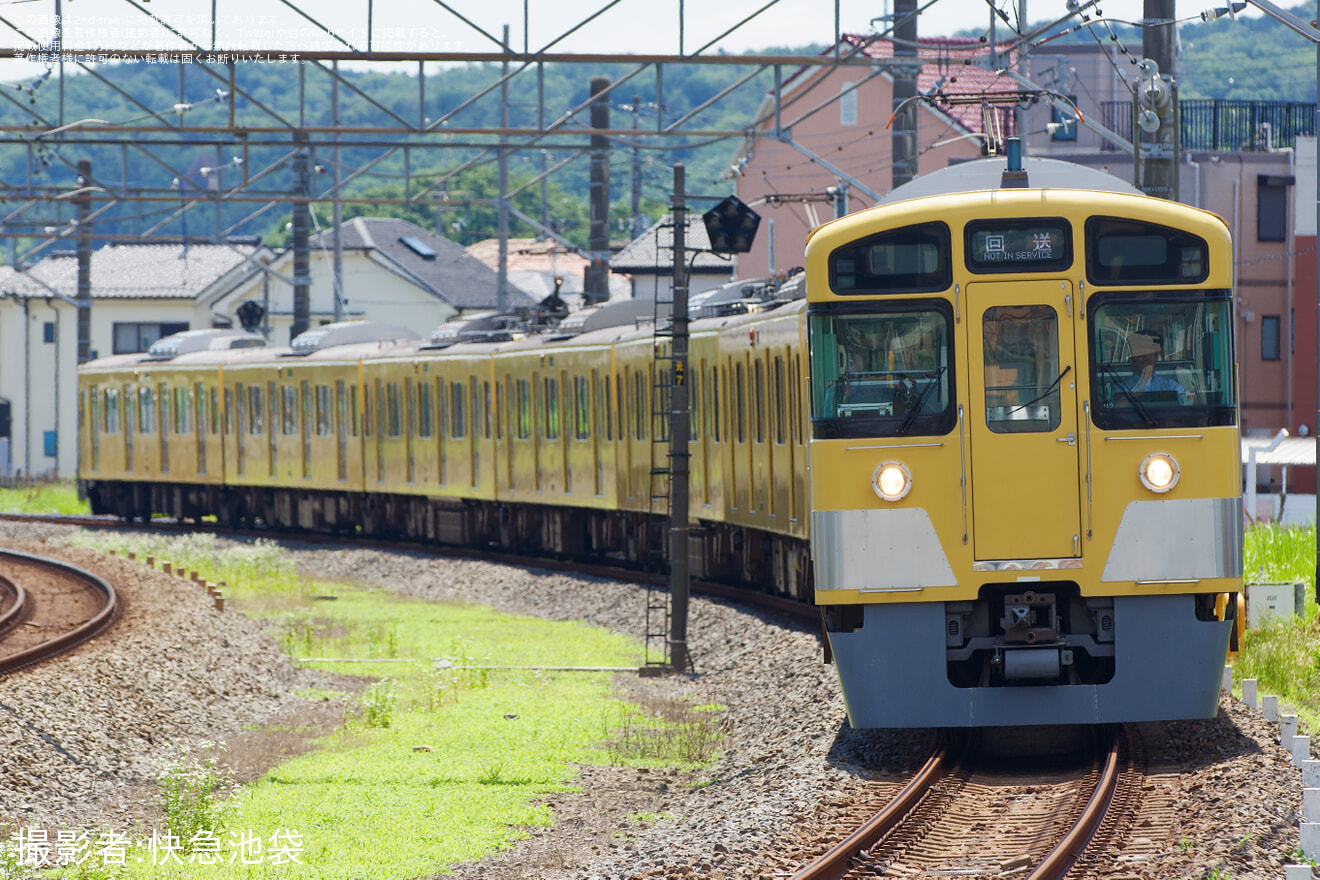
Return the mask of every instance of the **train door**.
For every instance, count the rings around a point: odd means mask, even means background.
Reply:
[[[348,426],[345,384],[344,380],[336,380],[336,409],[337,475],[339,482],[347,481],[347,436]]]
[[[971,456],[972,509],[975,558],[979,560],[1011,560],[1065,558],[1080,556],[1079,429],[1070,282],[1056,281],[969,283],[967,290],[970,318],[967,324],[971,410],[967,419]]]

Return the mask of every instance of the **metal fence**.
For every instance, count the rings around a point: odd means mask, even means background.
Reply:
[[[1264,151],[1272,148],[1293,147],[1298,134],[1314,134],[1316,130],[1316,106],[1312,103],[1221,99],[1191,99],[1179,101],[1181,149],[1197,151]],[[1128,101],[1103,102],[1104,124],[1128,140],[1132,140],[1132,103]],[[1102,148],[1106,150],[1118,150],[1116,146],[1106,140]]]

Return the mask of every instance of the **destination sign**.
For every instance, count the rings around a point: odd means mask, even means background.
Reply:
[[[1017,219],[1009,221],[977,221],[967,225],[965,236],[967,266],[970,271],[983,273],[1056,271],[1066,269],[1071,263],[1071,229],[1067,221],[1060,218],[1041,219]]]

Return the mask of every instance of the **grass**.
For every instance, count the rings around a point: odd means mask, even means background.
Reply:
[[[244,831],[263,837],[269,854],[272,835],[282,832],[299,834],[298,865],[209,864],[153,865],[146,850],[132,850],[124,877],[288,877],[397,880],[442,872],[451,864],[477,859],[554,820],[549,807],[537,801],[548,793],[571,790],[575,764],[615,763],[656,767],[695,766],[717,759],[726,722],[720,706],[670,701],[637,706],[619,700],[609,673],[496,669],[491,666],[637,666],[642,648],[636,641],[582,624],[517,617],[485,608],[414,600],[362,586],[297,581],[287,558],[269,542],[225,550],[207,536],[177,537],[89,535],[74,542],[156,555],[229,582],[230,603],[251,616],[266,620],[284,648],[298,658],[327,658],[309,664],[336,673],[379,677],[356,698],[346,727],[319,742],[317,750],[282,764],[229,800],[220,801],[218,784],[205,821],[221,827],[226,857]],[[184,821],[200,814],[196,784],[182,787],[177,812]],[[336,697],[334,690],[311,690],[306,698]],[[101,876],[78,869],[62,875],[72,878]]]
[[[1275,618],[1262,627],[1248,630],[1234,666],[1234,679],[1256,678],[1261,693],[1277,694],[1281,701],[1294,709],[1305,727],[1320,730],[1320,619],[1312,599],[1316,564],[1316,533],[1314,528],[1284,527],[1271,524],[1249,527],[1244,540],[1244,571],[1248,583],[1304,581],[1307,585],[1305,615]]]
[[[53,482],[35,484],[26,488],[0,488],[0,513],[46,513],[72,515],[87,515],[90,511],[87,502],[79,497],[76,486],[70,482]]]

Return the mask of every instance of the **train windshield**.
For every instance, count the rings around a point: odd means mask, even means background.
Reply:
[[[877,308],[875,302],[865,311],[829,309],[814,310],[809,316],[808,328],[812,386],[812,420],[814,437],[821,439],[949,433],[955,422],[951,345],[951,315],[946,303],[932,303],[919,307]]]
[[[1164,294],[1135,297],[1098,297],[1092,300],[1090,351],[1094,423],[1104,429],[1225,426],[1234,424],[1233,346],[1230,302],[1226,293],[1215,297],[1172,297]]]

